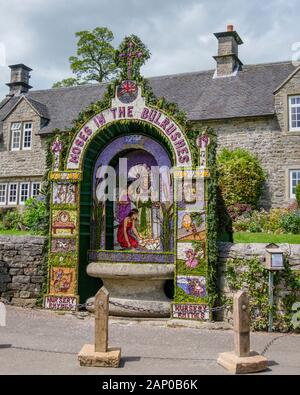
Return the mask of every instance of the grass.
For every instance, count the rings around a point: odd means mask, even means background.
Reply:
[[[28,231],[12,230],[0,230],[0,236],[3,235],[11,236],[9,235],[15,236],[19,236],[30,235],[30,232]]]
[[[296,244],[300,244],[300,234],[280,234],[258,233],[242,232],[238,232],[233,234],[233,239],[234,243],[283,243]]]

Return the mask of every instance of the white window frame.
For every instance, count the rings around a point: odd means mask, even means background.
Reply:
[[[300,173],[300,168],[298,169],[290,169],[289,174],[289,178],[290,194],[290,199],[295,199],[296,197],[294,193],[293,192],[293,187],[292,183],[293,179],[292,174],[293,176],[293,172],[297,172]],[[299,184],[300,182],[300,175],[299,177]]]
[[[13,122],[11,125],[11,151],[17,151],[21,150],[22,138],[22,123],[20,122]],[[14,147],[13,145],[14,143],[14,136],[17,131],[19,134],[19,143],[18,147]],[[17,125],[19,125],[18,129],[13,127]]]
[[[32,182],[31,185],[31,197],[36,197],[40,195],[41,189],[41,182]],[[38,185],[39,194],[38,195],[34,195],[34,186],[37,185]]]
[[[292,127],[292,108],[299,108],[300,110],[300,103],[298,104],[292,104],[292,99],[296,98],[300,99],[300,95],[292,95],[288,97],[289,109],[289,131],[300,131],[300,126],[298,127]]]
[[[33,127],[32,126],[32,122],[28,121],[29,122],[23,122],[22,133],[22,149],[25,150],[31,150],[32,144],[32,131]],[[27,132],[30,131],[30,145],[29,147],[25,147],[25,140],[26,132]],[[26,125],[30,125],[30,128],[26,128]]]
[[[4,202],[0,201],[0,206],[5,206],[7,203],[7,183],[0,183],[0,187],[3,187],[4,185]]]
[[[19,203],[20,205],[24,205],[27,199],[28,200],[30,197],[30,182],[22,182],[21,184],[20,182],[19,193]],[[28,195],[26,200],[24,201],[20,200],[22,199],[22,187],[23,185],[27,185],[28,187]]]
[[[8,205],[17,205],[18,201],[18,190],[19,185],[16,181],[16,183],[9,183],[8,188],[8,192],[7,199]],[[16,186],[16,196],[15,201],[11,201],[10,198],[11,198],[10,194],[11,192],[11,188],[12,186]]]

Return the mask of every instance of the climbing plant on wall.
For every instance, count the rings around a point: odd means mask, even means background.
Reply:
[[[269,270],[265,268],[258,258],[248,259],[229,259],[226,263],[226,280],[231,292],[235,292],[243,288],[248,290],[250,299],[250,322],[253,330],[268,330],[268,316],[270,309],[268,303],[269,298],[268,294],[269,290],[268,282],[269,274]],[[275,272],[274,283],[274,294],[275,302],[272,309],[274,320],[274,329],[283,332],[288,331],[293,329],[292,324],[292,314],[293,316],[292,305],[296,302],[300,287],[300,272],[291,269],[286,257],[285,259],[285,269],[282,271]],[[282,290],[288,291],[283,297]],[[232,299],[230,297],[226,303],[231,303]]]

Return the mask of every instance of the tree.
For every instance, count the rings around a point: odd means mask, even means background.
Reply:
[[[114,38],[113,34],[107,27],[98,27],[91,31],[81,31],[76,33],[76,37],[78,38],[77,47],[77,56],[72,56],[69,58],[71,69],[78,79],[81,79],[86,82],[92,81],[96,81],[100,83],[108,80],[115,76],[117,72],[117,67],[115,63],[115,50],[111,43]]]
[[[236,149],[232,151],[224,148],[221,152],[218,158],[219,182],[221,193],[227,207],[237,204],[246,204],[251,205],[252,208],[256,208],[260,199],[265,178],[265,174],[257,158],[247,151],[242,149]]]
[[[81,85],[84,83],[79,80],[79,79],[72,77],[65,79],[61,81],[57,82],[53,84],[52,88],[56,88],[69,87]]]

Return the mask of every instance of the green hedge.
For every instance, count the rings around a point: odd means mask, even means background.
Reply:
[[[239,203],[251,205],[253,208],[257,207],[261,195],[264,182],[266,178],[263,170],[257,158],[245,150],[239,148],[231,151],[224,147],[218,157],[218,168],[220,176],[219,184],[226,207]]]

